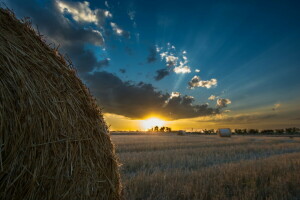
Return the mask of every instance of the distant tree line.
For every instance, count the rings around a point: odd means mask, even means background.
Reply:
[[[265,129],[261,130],[257,129],[233,129],[231,130],[233,134],[242,135],[285,135],[293,135],[300,134],[300,129],[295,127],[291,127],[293,128],[277,129]],[[205,134],[207,135],[212,134],[216,134],[216,130],[214,129],[204,129],[200,132],[193,132],[196,134]]]
[[[265,129],[261,130],[257,129],[231,129],[232,133],[238,135],[295,135],[300,134],[300,128],[292,127],[293,128],[277,129]],[[160,127],[156,126],[152,128],[147,131],[154,132],[172,132],[172,129],[169,127],[164,127],[166,126]],[[216,134],[217,129],[203,129],[202,131],[198,132],[188,132],[186,133],[193,134],[200,134],[211,135]]]
[[[156,126],[152,128],[147,131],[158,132],[171,132],[172,131],[170,127],[164,127],[166,126],[160,127]]]
[[[293,128],[279,129],[265,129],[261,130],[255,129],[234,129],[234,133],[236,134],[243,135],[277,135],[281,135],[285,134],[289,135],[298,134],[300,133],[300,129],[295,127],[291,127]]]

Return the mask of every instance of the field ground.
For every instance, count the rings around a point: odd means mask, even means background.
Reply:
[[[230,138],[223,138],[216,136],[210,136],[188,135],[181,136],[173,135],[168,136],[160,135],[112,135],[112,139],[116,147],[116,151],[122,164],[121,171],[124,197],[129,200],[140,199],[153,199],[157,200],[180,199],[293,199],[300,199],[300,138],[251,136],[234,136]]]

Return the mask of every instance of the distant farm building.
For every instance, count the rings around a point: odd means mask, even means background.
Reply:
[[[221,128],[217,130],[218,135],[221,137],[231,137],[232,133],[231,134],[231,129],[229,128]]]

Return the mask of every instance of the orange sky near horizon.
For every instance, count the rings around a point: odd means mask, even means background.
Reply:
[[[248,109],[240,111],[237,113],[233,111],[217,115],[184,119],[174,120],[168,120],[161,116],[150,115],[144,119],[131,119],[125,116],[108,113],[104,113],[104,117],[107,123],[110,127],[110,131],[134,131],[138,130],[141,131],[145,130],[144,124],[146,119],[153,117],[160,119],[164,121],[163,125],[169,127],[173,130],[191,130],[195,131],[203,129],[231,128],[243,128],[250,129],[248,128],[263,129],[275,129],[293,127],[299,127],[299,119],[300,108],[299,101],[292,101],[290,102],[282,103],[279,109],[274,111],[269,107],[260,107],[255,109],[255,111]]]
[[[107,113],[104,114],[104,118],[109,126],[111,131],[135,131],[137,130],[142,131],[146,130],[144,124],[146,119],[153,117],[163,120],[165,123],[162,125],[172,128],[172,130],[182,130],[197,131],[203,129],[232,128],[242,128],[269,129],[273,129],[293,127],[299,127],[299,120],[297,117],[300,112],[300,107],[294,107],[300,103],[294,102],[286,105],[283,104],[279,110],[274,111],[269,108],[264,108],[264,107],[256,109],[256,112],[251,112],[251,110],[245,110],[236,114],[234,112],[224,113],[218,115],[185,119],[173,120],[168,120],[158,116],[152,115],[144,119],[131,119],[127,117],[119,115]],[[296,116],[292,119],[291,116]],[[159,124],[156,125],[160,126]]]

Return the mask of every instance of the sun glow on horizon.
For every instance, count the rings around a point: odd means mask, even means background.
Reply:
[[[144,120],[141,120],[141,126],[143,130],[147,130],[152,128],[156,126],[160,127],[164,126],[166,122],[163,120],[156,117],[152,117]]]

